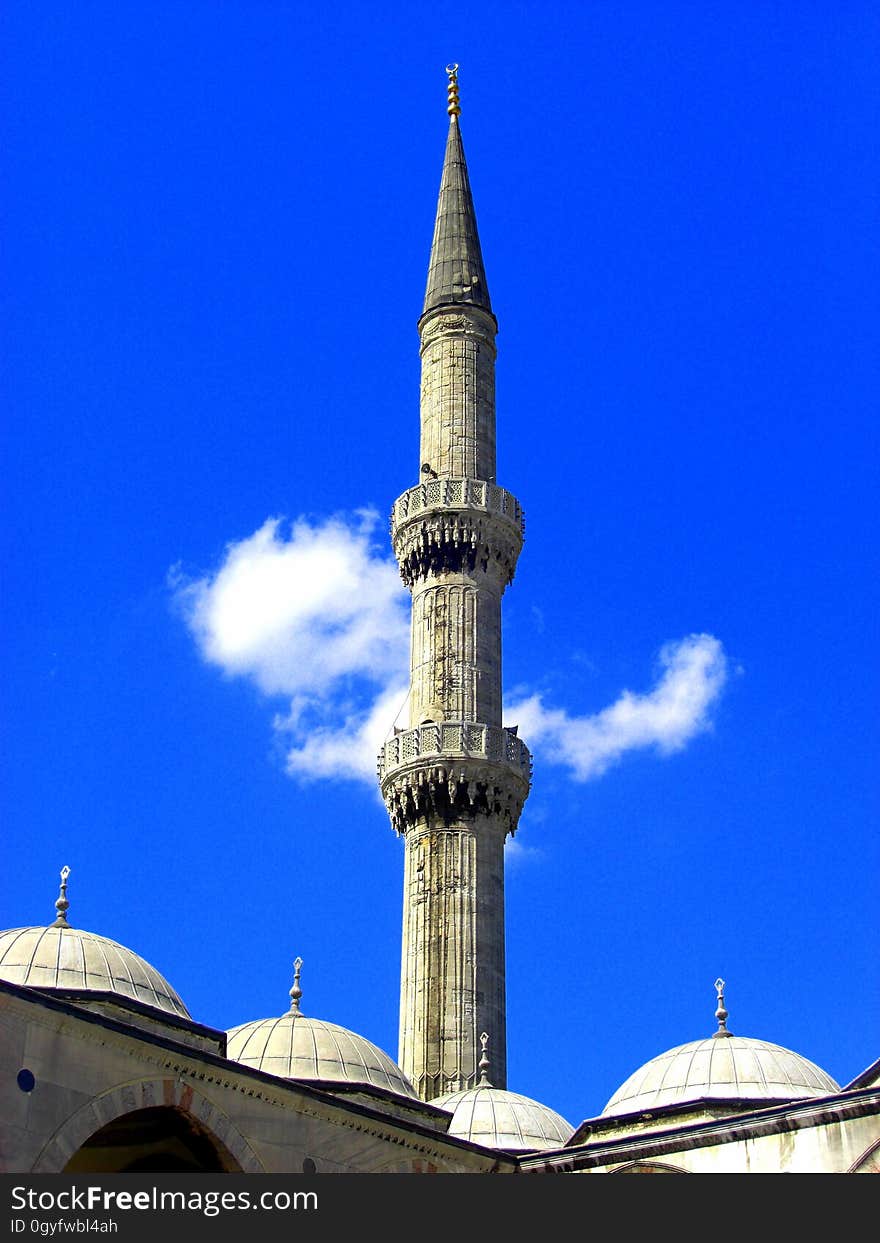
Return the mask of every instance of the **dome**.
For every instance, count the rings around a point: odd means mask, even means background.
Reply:
[[[723,1007],[723,981],[717,981],[719,1030],[709,1037],[675,1047],[649,1061],[625,1081],[608,1102],[601,1116],[620,1115],[694,1102],[738,1100],[765,1104],[771,1101],[806,1099],[836,1093],[841,1089],[822,1069],[797,1053],[767,1041],[733,1035],[726,1028],[727,1011]]]
[[[471,1141],[487,1147],[509,1150],[544,1150],[563,1146],[574,1132],[574,1127],[553,1110],[525,1096],[485,1084],[436,1098],[431,1104],[454,1113],[447,1132],[450,1136]]]
[[[302,960],[297,958],[294,987],[290,990],[292,1001],[291,1010],[283,1016],[248,1022],[233,1028],[227,1034],[227,1058],[280,1077],[312,1082],[373,1086],[400,1095],[417,1098],[414,1088],[391,1058],[370,1041],[334,1023],[312,1018],[301,1013],[299,979]]]
[[[508,1150],[545,1150],[563,1146],[573,1134],[575,1128],[553,1110],[528,1097],[503,1089],[492,1087],[487,1077],[489,1063],[486,1051],[487,1037],[485,1032],[481,1037],[483,1052],[480,1063],[481,1079],[477,1086],[449,1093],[433,1100],[432,1104],[453,1114],[447,1133],[451,1136],[480,1144],[486,1147]]]
[[[55,904],[57,917],[53,925],[16,928],[0,932],[0,978],[12,983],[43,990],[64,990],[109,993],[134,1000],[186,1019],[191,1017],[182,1000],[165,978],[140,956],[113,940],[69,925],[67,921],[68,900],[66,894],[70,868],[64,867],[61,872],[60,894]]]
[[[113,940],[87,931],[67,926],[37,926],[0,931],[0,979],[38,989],[57,989],[107,992],[135,1000],[183,1018],[191,1017],[181,998],[162,975],[140,956]]]

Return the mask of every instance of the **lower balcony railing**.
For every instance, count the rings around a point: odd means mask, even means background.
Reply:
[[[471,722],[452,721],[439,723],[429,723],[398,733],[383,745],[378,758],[378,774],[381,781],[392,770],[424,757],[434,758],[440,763],[454,764],[455,760],[468,759],[496,761],[517,769],[529,780],[531,772],[531,758],[529,750],[512,729]]]

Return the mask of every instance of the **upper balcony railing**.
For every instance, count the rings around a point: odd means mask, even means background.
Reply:
[[[493,483],[487,481],[468,478],[445,478],[429,480],[410,489],[401,495],[394,504],[391,515],[392,532],[405,520],[423,511],[437,508],[460,509],[476,509],[506,516],[524,532],[524,514],[521,506],[513,494]]]

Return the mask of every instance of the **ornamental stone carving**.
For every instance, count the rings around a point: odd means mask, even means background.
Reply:
[[[477,338],[491,350],[494,359],[496,351],[494,342],[497,326],[494,316],[478,308],[469,306],[467,315],[440,310],[428,314],[420,322],[419,328],[423,351],[435,343],[437,339],[446,336],[459,336],[464,335]]]
[[[447,722],[425,725],[399,733],[385,743],[378,757],[378,772],[382,795],[394,829],[399,835],[416,822],[434,816],[445,825],[480,814],[496,816],[504,826],[506,833],[514,833],[531,783],[531,756],[525,744],[516,736],[515,730],[467,722]]]
[[[438,479],[410,489],[395,502],[391,517],[391,536],[402,579],[407,586],[431,574],[482,571],[497,579],[502,589],[512,581],[524,536],[524,518],[521,506],[512,494],[494,484],[475,479]]]

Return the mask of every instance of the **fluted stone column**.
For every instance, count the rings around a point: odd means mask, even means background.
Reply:
[[[481,1031],[491,1034],[494,1086],[506,1086],[504,906],[504,839],[515,830],[529,788],[531,759],[515,730],[502,728],[501,597],[513,576],[523,537],[523,514],[515,497],[495,484],[495,320],[489,300],[458,121],[455,75],[450,84],[450,123],[423,314],[419,322],[422,361],[419,483],[400,496],[392,511],[392,540],[402,577],[412,593],[410,728],[396,731],[379,754],[379,779],[392,824],[405,841],[404,895],[399,1064],[424,1100],[477,1083]]]

